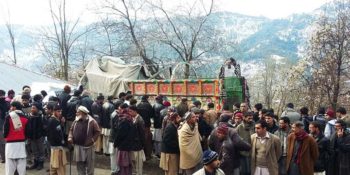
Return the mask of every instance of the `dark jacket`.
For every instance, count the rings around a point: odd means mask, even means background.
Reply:
[[[233,170],[239,167],[240,165],[240,161],[236,161],[240,159],[240,151],[248,151],[251,149],[251,145],[245,142],[241,139],[237,133],[234,128],[229,128],[228,133],[225,140],[221,141],[218,138],[216,132],[217,134],[217,128],[212,131],[212,132],[209,139],[209,145],[210,149],[218,153],[219,153],[220,167],[225,173],[226,174],[233,174]]]
[[[54,117],[50,117],[48,120],[48,124],[47,137],[48,141],[50,144],[50,146],[63,146],[64,144],[64,136],[63,129],[61,125],[61,123],[58,119]]]
[[[91,109],[92,117],[96,120],[99,125],[101,125],[101,121],[103,110],[103,108],[101,104],[100,104],[96,101],[92,104]]]
[[[308,134],[309,132],[309,125],[313,120],[314,119],[310,116],[306,115],[302,115],[301,121],[302,121],[304,125],[304,129]]]
[[[38,114],[34,116],[31,113],[27,124],[28,133],[27,138],[35,140],[40,138],[44,136],[45,134],[44,128],[44,124],[42,114]]]
[[[129,114],[122,114],[119,116],[117,130],[114,142],[114,147],[117,147],[119,150],[124,151],[132,151],[132,147],[131,146],[134,142],[134,138],[136,134],[135,131],[131,117],[127,116]]]
[[[162,128],[162,120],[161,116],[160,111],[166,107],[162,104],[158,102],[157,102],[153,105],[154,113],[154,119],[153,117],[154,121],[154,128],[158,129]]]
[[[9,110],[10,108],[10,104],[4,99],[6,98],[0,98],[0,120],[4,120],[6,116],[6,114]],[[0,126],[1,129],[3,127],[1,126]]]
[[[330,160],[333,161],[329,163],[327,175],[348,175],[350,171],[350,134],[349,132],[345,132],[344,136],[342,138],[338,138],[336,133],[331,137],[330,142]]]
[[[189,108],[188,110],[188,106],[187,102],[185,103],[182,102],[176,107],[177,111],[177,112],[182,118],[187,111],[188,113]]]
[[[133,138],[132,151],[139,151],[143,149],[145,144],[145,131],[144,122],[141,116],[139,115],[134,119],[133,128],[135,131],[135,136]]]
[[[110,126],[111,124],[111,130],[110,134],[109,141],[110,142],[114,143],[115,139],[116,139],[117,131],[118,124],[119,114],[117,110],[115,110],[111,115]]]
[[[276,132],[279,128],[276,124],[275,122],[274,122],[272,127],[268,126],[266,127],[268,128],[266,128],[268,132],[272,133],[272,134]]]
[[[199,116],[198,123],[198,129],[201,136],[203,139],[203,137],[208,138],[212,131],[213,130],[211,126],[208,124],[207,123],[204,119],[202,115],[200,118]]]
[[[151,126],[151,120],[150,120],[154,115],[154,110],[150,103],[146,100],[141,100],[141,102],[137,105],[137,109],[139,114],[143,119],[145,123],[145,127],[148,128],[152,127]]]
[[[90,112],[90,114],[92,114],[91,111],[91,107],[94,101],[93,101],[89,96],[85,95],[81,97],[81,104],[79,104],[87,108]]]
[[[77,109],[80,105],[81,102],[79,97],[75,96],[72,96],[68,102],[67,103],[67,113],[65,117],[66,117],[66,120],[70,121],[74,121],[75,119],[76,114],[77,110]]]
[[[166,127],[164,133],[161,145],[161,152],[173,154],[178,154],[180,153],[179,148],[178,135],[177,130],[177,126],[173,123],[169,123]]]
[[[328,166],[329,156],[330,140],[327,138],[321,133],[316,137],[314,137],[316,141],[318,146],[319,156],[316,162],[315,161],[314,170],[316,172],[322,172],[326,170]]]
[[[102,105],[102,109],[101,126],[102,128],[106,128],[110,129],[111,127],[110,123],[111,115],[114,111],[114,109],[115,109],[113,104],[112,103],[107,101],[108,102],[106,102]]]
[[[62,116],[66,117],[68,111],[67,110],[67,103],[68,101],[71,97],[72,96],[65,92],[62,92],[58,97],[60,101],[60,103],[62,110]]]

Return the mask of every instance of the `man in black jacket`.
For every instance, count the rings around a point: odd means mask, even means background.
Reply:
[[[29,140],[33,154],[34,154],[34,164],[28,168],[31,169],[35,169],[39,170],[43,169],[44,159],[45,161],[44,152],[44,135],[45,135],[43,118],[42,116],[42,112],[43,108],[40,103],[34,102],[33,101],[31,112],[29,116],[29,120],[27,125],[28,133],[27,137]]]
[[[216,152],[220,152],[219,156],[220,162],[221,162],[220,167],[225,173],[225,174],[234,175],[239,175],[239,171],[240,163],[239,159],[240,157],[239,151],[248,151],[251,149],[251,145],[248,143],[242,140],[242,139],[237,133],[235,129],[231,128],[230,129],[226,123],[221,123],[217,128],[213,130],[209,138],[209,145],[210,149]],[[239,161],[234,161],[237,160]]]
[[[137,109],[139,114],[143,119],[145,123],[145,145],[144,150],[146,158],[146,160],[147,160],[151,159],[152,151],[152,134],[150,130],[151,126],[151,120],[150,120],[154,115],[154,110],[148,100],[148,96],[146,95],[141,97],[141,102],[137,105]]]
[[[329,150],[330,140],[324,136],[324,135],[321,131],[321,125],[319,122],[315,121],[314,121],[310,123],[309,122],[309,127],[310,135],[316,140],[318,147],[319,152],[319,156],[314,166],[314,172],[320,174],[325,174],[325,173],[327,169],[329,154]]]
[[[114,147],[118,148],[117,149],[117,158],[115,158],[119,161],[117,163],[119,167],[119,173],[122,174],[132,174],[132,164],[130,163],[131,157],[132,159],[130,152],[132,151],[132,147],[129,145],[132,145],[134,140],[133,140],[136,134],[134,129],[133,120],[131,116],[129,115],[128,110],[128,105],[124,103],[119,107],[122,108],[120,113],[118,117],[118,121],[114,143]],[[129,132],[124,132],[127,131]]]
[[[153,136],[154,142],[154,151],[156,156],[159,157],[160,157],[161,150],[162,132],[161,130],[162,126],[162,120],[161,116],[160,111],[166,107],[163,104],[163,97],[160,95],[155,98],[155,104],[153,105],[154,113],[154,124],[153,122],[154,128],[154,138]]]
[[[48,141],[50,144],[51,153],[50,160],[50,174],[55,174],[64,175],[66,171],[66,166],[67,162],[66,158],[66,154],[63,148],[64,142],[65,144],[64,137],[64,133],[62,124],[61,119],[62,115],[61,114],[62,111],[60,106],[56,104],[53,108],[53,114],[48,120],[47,131],[47,135]]]
[[[181,118],[179,114],[175,112],[176,113],[173,113],[169,116],[168,121],[170,121],[165,128],[165,129],[161,146],[161,150],[160,167],[161,168],[165,171],[165,174],[172,175],[176,175],[178,174],[179,166],[179,155],[180,153],[179,148],[178,135],[177,131]]]
[[[134,139],[132,146],[132,152],[133,158],[132,160],[134,169],[136,173],[136,175],[142,175],[143,169],[143,161],[145,161],[144,156],[145,158],[143,150],[145,141],[145,136],[144,132],[145,128],[144,122],[142,118],[137,112],[137,107],[135,106],[129,106],[129,114],[133,119],[133,126],[135,130],[135,136],[133,137]]]
[[[71,87],[69,85],[65,85],[63,89],[63,91],[58,97],[60,101],[60,104],[62,108],[62,116],[65,117],[67,116],[67,103],[68,101],[71,97],[70,92],[71,94]]]
[[[103,108],[104,96],[101,94],[100,94],[93,103],[91,107],[91,112],[92,116],[96,121],[98,124],[100,128],[102,128],[101,121],[103,113]],[[98,138],[95,143],[95,152],[100,153],[102,153],[103,145],[102,137],[103,139],[102,133]]]
[[[5,120],[6,114],[9,110],[10,108],[10,104],[5,100],[5,96],[6,94],[4,90],[0,90],[0,159],[1,163],[4,163],[5,161],[5,141],[3,137],[3,127]]]
[[[332,136],[330,140],[330,163],[327,171],[327,175],[348,175],[350,171],[350,134],[346,129],[346,124],[343,120],[340,120],[336,121],[335,126],[336,131]]]
[[[113,96],[108,96],[107,101],[103,103],[102,108],[101,124],[102,130],[102,134],[101,132],[102,137],[103,153],[107,155],[109,155],[109,142],[110,132],[111,124],[110,126],[111,115],[114,111],[114,108],[115,110],[112,100],[113,102]]]

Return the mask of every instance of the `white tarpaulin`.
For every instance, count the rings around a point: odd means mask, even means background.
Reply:
[[[105,96],[113,95],[116,96],[121,92],[125,92],[129,90],[128,85],[128,81],[132,80],[145,79],[145,75],[143,66],[139,64],[121,64],[120,59],[118,62],[113,60],[119,60],[116,58],[104,57],[101,59],[94,59],[89,62],[85,69],[85,73],[80,82],[84,87],[84,88],[89,90],[92,94],[96,94],[101,93]]]

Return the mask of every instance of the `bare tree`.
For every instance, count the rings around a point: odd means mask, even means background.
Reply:
[[[11,61],[15,64],[17,64],[16,47],[15,38],[14,29],[10,19],[11,15],[10,17],[10,12],[8,9],[8,18],[9,19],[5,20],[5,24],[7,31],[8,32],[11,44],[12,52],[12,56]]]
[[[80,33],[76,32],[78,23],[79,23],[79,18],[74,21],[67,20],[66,7],[66,0],[58,0],[54,5],[53,0],[49,0],[49,5],[50,13],[52,21],[52,27],[44,29],[41,32],[42,42],[41,46],[45,56],[47,56],[49,61],[55,60],[54,62],[58,63],[59,67],[57,68],[60,70],[55,72],[60,72],[59,77],[61,77],[65,80],[68,80],[69,76],[69,69],[73,47],[73,46],[78,40],[81,36],[85,35],[87,31],[81,32]]]
[[[172,14],[164,8],[162,0],[158,2],[149,2],[153,8],[153,12],[155,21],[159,30],[160,31],[155,34],[155,38],[158,38],[159,41],[171,47],[178,55],[181,60],[186,63],[185,66],[184,78],[189,78],[190,74],[190,66],[192,61],[198,59],[206,53],[213,50],[217,47],[217,44],[214,44],[215,38],[214,40],[215,35],[213,30],[210,30],[210,26],[206,25],[209,18],[213,11],[214,1],[210,0],[209,5],[206,5],[203,0],[197,0],[192,4],[187,7],[179,7],[182,9],[188,9],[182,14],[178,13]],[[163,18],[161,18],[159,14],[162,14]]]
[[[135,46],[137,54],[141,57],[151,74],[154,75],[158,72],[159,68],[157,64],[150,58],[146,51],[146,49],[144,43],[144,37],[141,37],[143,36],[137,34],[138,16],[138,14],[142,9],[145,3],[144,1],[122,0],[112,1],[114,0],[105,0],[105,2],[103,6],[103,8],[108,10],[108,13],[117,17],[117,19],[121,19],[122,21],[123,27],[127,30],[130,37],[134,46]],[[156,77],[159,78],[159,76]]]
[[[326,97],[328,104],[335,108],[338,106],[338,100],[343,91],[344,85],[343,83],[345,79],[349,79],[350,57],[349,53],[350,47],[350,15],[349,0],[341,1],[334,1],[329,8],[332,8],[335,12],[335,16],[329,15],[322,16],[317,23],[317,29],[310,41],[309,47],[308,58],[311,75],[308,80],[309,85],[315,89],[320,89],[320,94],[317,96],[320,98]]]

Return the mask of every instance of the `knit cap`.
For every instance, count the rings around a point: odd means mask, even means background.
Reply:
[[[204,150],[203,157],[203,164],[205,165],[209,164],[215,160],[217,159],[218,155],[216,152],[210,150],[206,150],[205,152]]]

